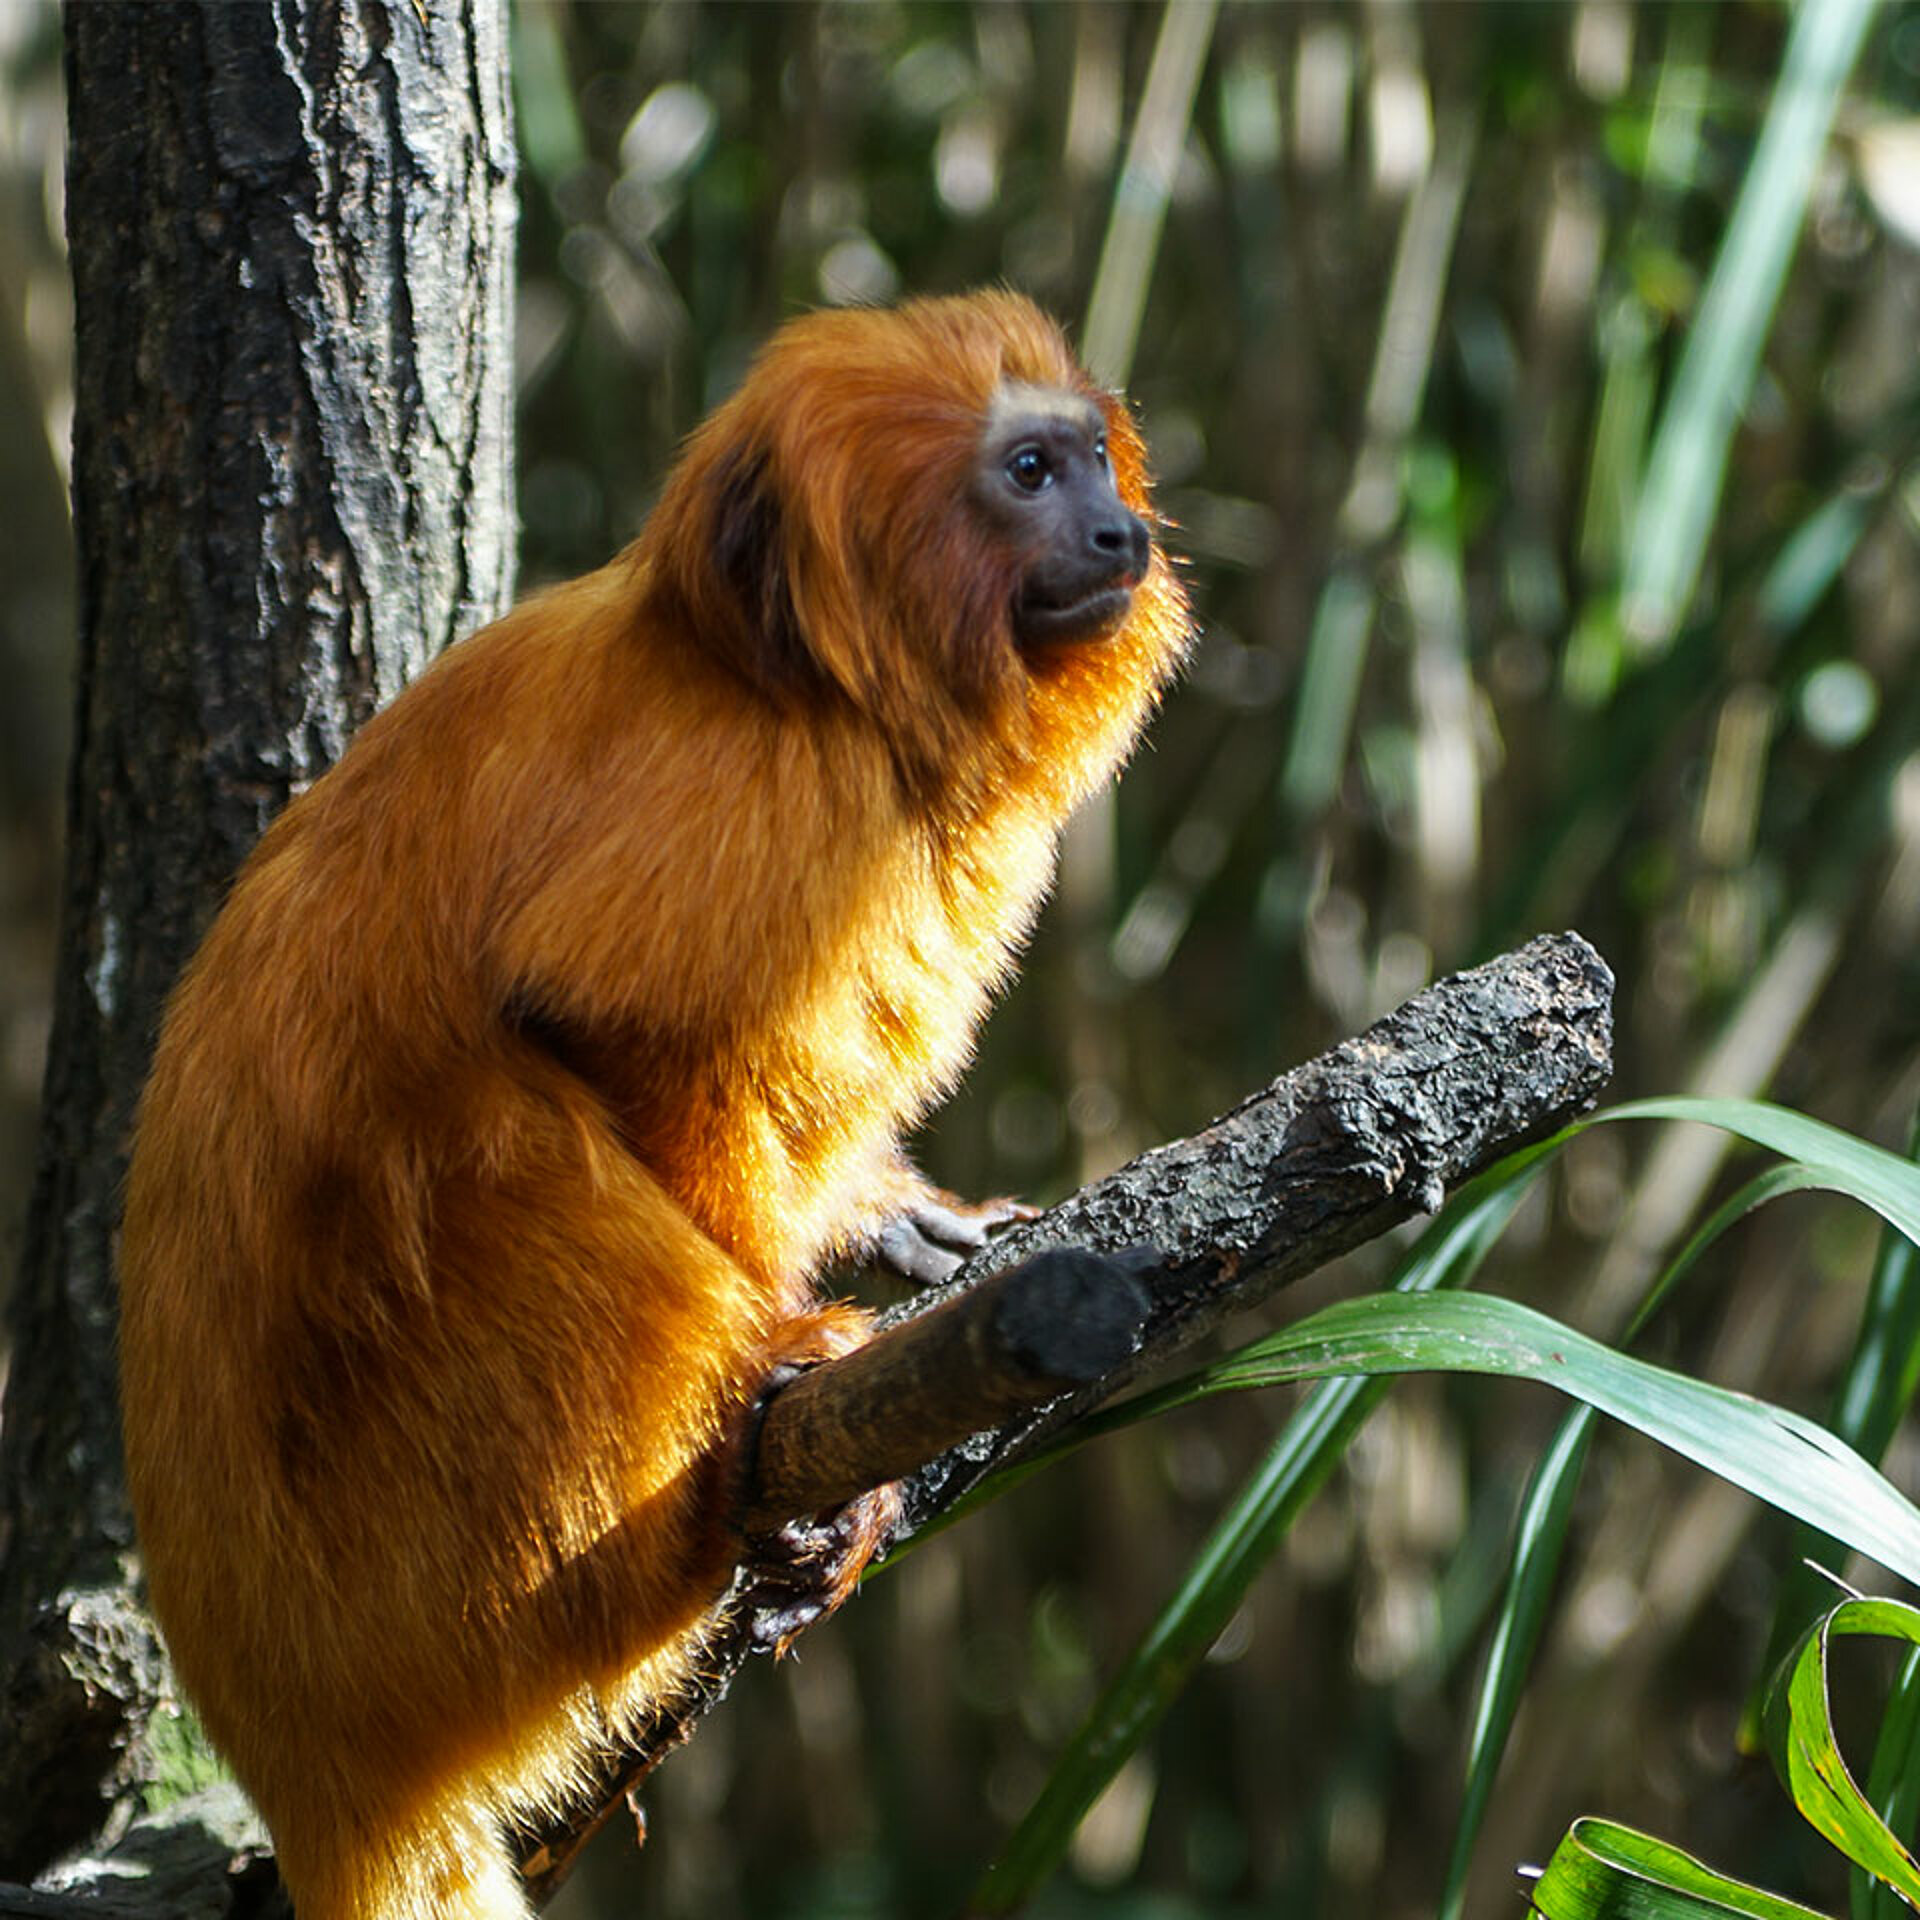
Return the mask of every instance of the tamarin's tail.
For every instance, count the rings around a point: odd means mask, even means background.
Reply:
[[[294,1903],[296,1920],[529,1920],[530,1909],[502,1838],[496,1831],[456,1819],[415,1833],[389,1832],[377,1838],[274,1832],[280,1872]]]

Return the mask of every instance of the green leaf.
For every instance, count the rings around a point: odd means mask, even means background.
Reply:
[[[1290,741],[1279,786],[1287,806],[1299,818],[1313,818],[1330,803],[1345,765],[1375,611],[1374,592],[1355,568],[1338,567],[1329,575],[1322,590],[1307,637]]]
[[[1891,1222],[1883,1232],[1856,1343],[1835,1396],[1829,1423],[1832,1431],[1871,1461],[1879,1462],[1920,1380],[1920,1267],[1913,1242]],[[1817,1566],[1837,1563],[1836,1547],[1817,1531],[1797,1528],[1774,1604],[1774,1616],[1760,1669],[1763,1681],[1829,1603],[1832,1589]],[[1920,1125],[1918,1121],[1907,1146],[1909,1161],[1920,1155]],[[1745,1715],[1749,1733],[1758,1710],[1758,1685]]]
[[[1610,1821],[1584,1817],[1573,1824],[1531,1892],[1530,1911],[1555,1920],[1707,1920],[1711,1916],[1749,1916],[1753,1920],[1822,1920],[1812,1909],[1724,1876],[1676,1847]]]
[[[551,14],[536,8],[518,8],[512,16],[512,72],[520,146],[531,172],[550,190],[586,163],[587,147],[575,104],[576,96],[560,34]]]
[[[1472,1854],[1519,1705],[1520,1695],[1542,1632],[1562,1557],[1575,1494],[1590,1447],[1596,1415],[1591,1407],[1579,1407],[1563,1422],[1529,1480],[1516,1526],[1513,1566],[1491,1638],[1469,1738],[1463,1794],[1437,1914],[1439,1920],[1455,1920],[1462,1912]]]
[[[1776,636],[1796,632],[1832,585],[1857,548],[1871,518],[1869,508],[1877,494],[1849,489],[1835,494],[1807,516],[1782,545],[1759,588],[1755,611],[1766,630]]]
[[[1752,386],[1837,103],[1874,11],[1874,0],[1803,0],[1794,11],[1780,79],[1687,341],[1647,462],[1628,553],[1622,597],[1626,624],[1650,653],[1664,650],[1688,609],[1717,510],[1730,446]]]
[[[1623,1104],[1593,1115],[1584,1125],[1645,1118],[1694,1121],[1716,1126],[1824,1174],[1816,1183],[1848,1194],[1880,1214],[1910,1239],[1920,1243],[1920,1169],[1904,1158],[1810,1117],[1763,1101],[1673,1095]]]
[[[1882,1820],[1854,1780],[1839,1749],[1828,1684],[1831,1642],[1837,1637],[1867,1635],[1890,1637],[1920,1648],[1920,1610],[1892,1600],[1853,1599],[1831,1609],[1809,1632],[1770,1689],[1763,1718],[1769,1749],[1804,1818],[1846,1856],[1913,1904],[1920,1904],[1920,1865]],[[1903,1740],[1910,1742],[1911,1726],[1903,1728]]]
[[[1920,1513],[1862,1459],[1823,1428],[1785,1409],[1632,1359],[1512,1300],[1448,1294],[1414,1298],[1378,1294],[1336,1303],[1216,1364],[1188,1385],[1200,1395],[1345,1374],[1374,1375],[1437,1370],[1531,1379],[1586,1402],[1788,1513],[1809,1521],[1908,1579],[1920,1579]]]
[[[1866,1791],[1869,1802],[1894,1836],[1912,1833],[1920,1816],[1920,1649],[1913,1651],[1902,1664],[1882,1717]],[[1854,1920],[1905,1920],[1912,1910],[1891,1887],[1857,1864],[1850,1880]]]
[[[1530,1480],[1516,1528],[1513,1568],[1496,1622],[1479,1691],[1466,1769],[1465,1786],[1438,1913],[1440,1920],[1454,1920],[1461,1910],[1472,1851],[1539,1640],[1561,1562],[1572,1503],[1588,1453],[1595,1417],[1594,1408],[1583,1405],[1566,1417]],[[1831,1176],[1823,1170],[1791,1162],[1762,1172],[1721,1205],[1692,1237],[1647,1292],[1629,1325],[1629,1336],[1640,1331],[1702,1254],[1732,1225],[1769,1200],[1789,1192],[1831,1185]]]

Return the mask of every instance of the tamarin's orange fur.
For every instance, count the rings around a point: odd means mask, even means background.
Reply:
[[[270,1826],[302,1920],[444,1920],[525,1912],[499,1829],[577,1789],[592,1754],[689,1675],[732,1562],[724,1461],[772,1370],[857,1344],[862,1316],[815,1300],[811,1275],[928,1196],[896,1139],[950,1083],[1046,885],[1060,822],[1120,761],[1189,636],[1184,596],[1149,536],[1144,451],[1126,410],[1079,371],[1056,328],[1019,296],[992,293],[802,318],[772,339],[737,393],[694,435],[639,540],[600,571],[537,596],[438,660],[266,834],[169,1005],[137,1131],[122,1245],[124,1419],[129,1473],[152,1598],[184,1684]],[[1026,418],[1099,427],[1135,550],[1103,598],[1048,579],[989,445]]]

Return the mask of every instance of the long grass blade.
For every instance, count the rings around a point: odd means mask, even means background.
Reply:
[[[1880,1461],[1920,1381],[1920,1249],[1895,1223],[1883,1230],[1859,1333],[1836,1394],[1830,1425],[1835,1434],[1871,1461]],[[1763,1682],[1819,1614],[1830,1597],[1830,1587],[1817,1568],[1837,1561],[1837,1546],[1813,1530],[1797,1528],[1789,1561],[1774,1602],[1774,1616],[1760,1670]],[[1920,1158],[1920,1123],[1909,1139],[1909,1163]],[[1745,1717],[1750,1731],[1759,1706],[1757,1686]]]
[[[1695,1121],[1724,1130],[1827,1175],[1822,1181],[1871,1207],[1909,1239],[1920,1243],[1920,1168],[1898,1155],[1803,1114],[1763,1101],[1685,1096],[1669,1096],[1622,1104],[1593,1115],[1587,1125],[1645,1118]]]
[[[1517,1524],[1513,1568],[1491,1638],[1469,1738],[1463,1793],[1438,1911],[1438,1920],[1459,1920],[1473,1851],[1543,1627],[1563,1553],[1574,1498],[1587,1457],[1597,1416],[1591,1407],[1581,1407],[1564,1420],[1529,1481]]]
[[[1176,171],[1191,123],[1195,95],[1213,33],[1219,0],[1169,0],[1163,11],[1144,91],[1118,179],[1088,307],[1083,349],[1086,364],[1104,384],[1123,387],[1129,374]]]
[[[1734,1920],[1823,1920],[1814,1910],[1723,1875],[1679,1849],[1613,1822],[1584,1818],[1575,1822],[1531,1892],[1530,1911],[1553,1920]]]
[[[1213,1393],[1348,1374],[1374,1375],[1421,1371],[1465,1372],[1529,1379],[1584,1401],[1794,1517],[1805,1519],[1905,1578],[1920,1579],[1920,1513],[1866,1462],[1820,1426],[1788,1410],[1632,1359],[1518,1302],[1460,1293],[1413,1297],[1378,1294],[1336,1303],[1210,1367],[1195,1385]]]
[[[1628,631],[1647,652],[1664,651],[1688,609],[1719,503],[1732,439],[1749,396],[1838,101],[1875,9],[1875,0],[1802,0],[1794,14],[1779,82],[1693,325],[1649,455],[1628,552],[1621,606]]]
[[[1468,1748],[1463,1794],[1439,1910],[1439,1920],[1458,1920],[1473,1849],[1514,1722],[1562,1560],[1570,1512],[1589,1449],[1596,1416],[1592,1406],[1580,1406],[1566,1417],[1529,1480],[1516,1527],[1513,1564],[1491,1638]],[[1677,1284],[1728,1228],[1768,1201],[1786,1193],[1830,1186],[1822,1170],[1791,1163],[1766,1170],[1724,1203],[1694,1235],[1642,1300],[1628,1334],[1642,1330]]]
[[[1884,1823],[1855,1782],[1839,1748],[1829,1687],[1832,1640],[1851,1635],[1884,1636],[1920,1648],[1920,1610],[1891,1600],[1854,1599],[1833,1608],[1810,1631],[1770,1692],[1764,1719],[1769,1750],[1803,1817],[1848,1858],[1901,1895],[1911,1905],[1920,1904],[1920,1864]]]
[[[1920,1817],[1920,1650],[1917,1646],[1903,1662],[1882,1717],[1866,1791],[1868,1801],[1893,1835],[1912,1834]],[[1850,1904],[1854,1920],[1906,1920],[1913,1910],[1891,1885],[1856,1862],[1850,1881]]]

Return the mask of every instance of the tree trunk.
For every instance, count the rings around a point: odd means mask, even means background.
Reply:
[[[151,1768],[140,1737],[165,1673],[129,1586],[133,1552],[115,1410],[113,1245],[129,1121],[164,996],[263,824],[439,646],[503,608],[511,580],[511,299],[514,169],[503,0],[450,6],[285,0],[237,7],[208,3],[69,7],[65,22],[70,137],[68,219],[76,299],[75,507],[80,631],[66,887],[39,1165],[17,1294],[0,1464],[0,1877],[25,1878],[52,1854],[94,1834]]]

